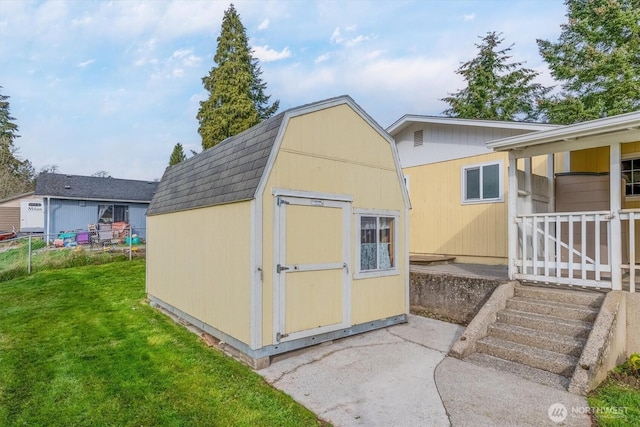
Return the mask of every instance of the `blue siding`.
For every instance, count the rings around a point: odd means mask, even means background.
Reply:
[[[46,198],[44,199],[45,211],[45,233],[47,229],[47,219],[50,218],[51,224],[49,231],[52,235],[63,231],[82,230],[87,230],[89,224],[96,224],[98,220],[98,205],[109,204],[125,205],[129,207],[129,221],[134,233],[143,238],[146,238],[146,212],[148,207],[148,203],[124,203],[116,202],[84,201],[85,206],[81,206],[81,202],[77,200],[51,199],[50,204],[50,216],[47,212],[48,207]]]

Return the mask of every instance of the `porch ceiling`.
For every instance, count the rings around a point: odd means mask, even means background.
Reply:
[[[640,112],[634,112],[566,126],[557,129],[535,132],[508,138],[496,140],[487,143],[487,147],[496,151],[510,151],[513,157],[519,158],[599,147],[614,144],[640,141]]]

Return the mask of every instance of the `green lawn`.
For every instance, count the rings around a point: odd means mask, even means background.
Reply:
[[[588,402],[594,412],[596,425],[600,427],[615,427],[640,426],[640,359],[636,353],[624,364],[611,371],[605,381],[588,396]]]
[[[299,426],[320,424],[314,414],[297,404],[288,396],[274,389],[247,367],[215,350],[206,347],[199,338],[149,306],[145,299],[144,286],[145,263],[142,259],[107,264],[46,271],[0,283],[0,425],[59,426],[94,426],[99,425],[134,426]]]

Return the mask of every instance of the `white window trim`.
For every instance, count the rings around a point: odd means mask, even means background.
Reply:
[[[461,204],[466,205],[475,204],[498,203],[504,202],[504,163],[501,159],[496,161],[493,161],[476,164],[462,166],[461,171]],[[491,165],[498,165],[499,169],[498,171],[499,179],[499,198],[489,198],[474,200],[466,200],[466,171],[470,169],[480,169],[482,172],[482,168]],[[482,173],[480,173],[480,179],[482,179]],[[480,186],[482,190],[482,182]]]
[[[400,274],[398,266],[398,231],[400,216],[400,212],[396,211],[373,209],[366,209],[354,208],[355,220],[356,239],[355,250],[355,270],[353,276],[354,279],[360,279],[398,275]],[[377,270],[360,271],[361,251],[361,217],[390,217],[394,219],[394,239],[393,243],[394,253],[394,265],[391,269]]]
[[[640,152],[633,152],[635,153],[631,153],[623,154],[621,157],[621,162],[625,160],[636,159],[640,159]],[[622,189],[625,193],[625,197],[624,195],[626,201],[640,201],[640,195],[632,195],[630,196],[626,195],[626,189]]]

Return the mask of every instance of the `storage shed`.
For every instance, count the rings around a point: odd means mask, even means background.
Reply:
[[[347,95],[287,110],[165,171],[147,214],[147,290],[150,301],[221,340],[241,353],[255,367],[267,366],[272,355],[406,321],[409,306],[408,217],[409,203],[393,139]]]

